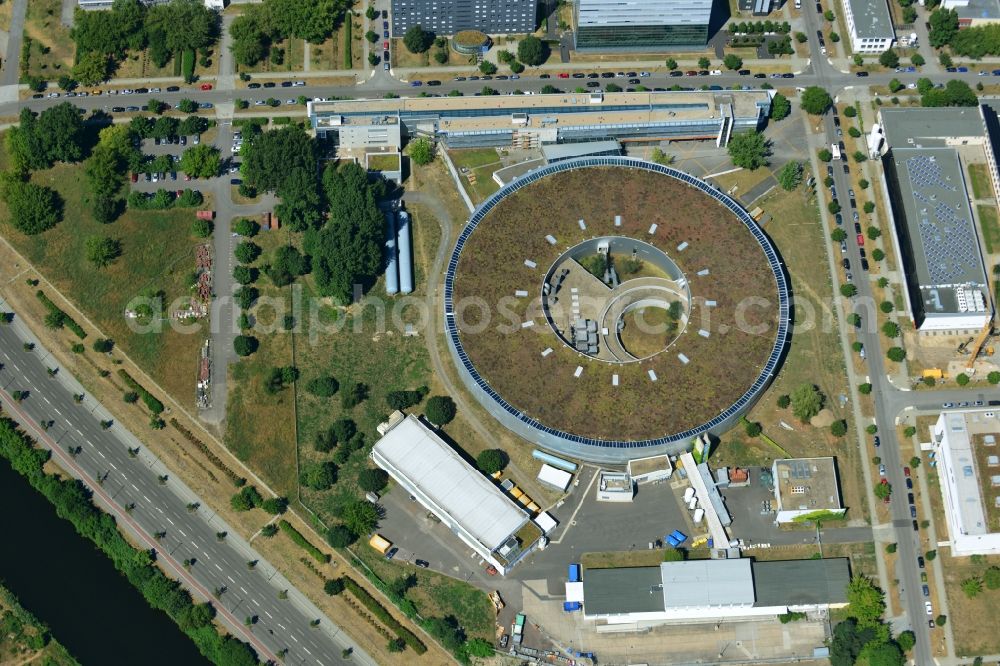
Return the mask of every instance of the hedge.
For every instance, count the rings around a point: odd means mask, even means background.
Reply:
[[[63,325],[77,335],[81,339],[85,339],[87,335],[83,328],[64,311],[57,306],[46,296],[42,290],[38,290],[35,295],[49,311],[61,313],[63,318]]]
[[[279,526],[295,543],[304,549],[315,559],[320,562],[325,564],[330,562],[331,556],[315,546],[309,541],[295,528],[286,520],[280,520]]]
[[[346,20],[344,23],[344,35],[343,42],[345,46],[343,56],[343,63],[344,69],[349,70],[353,68],[352,55],[352,25],[351,20]]]
[[[162,413],[164,409],[163,403],[150,393],[123,369],[119,369],[118,373],[129,388],[138,393],[143,401],[152,413],[157,415]]]
[[[202,452],[214,466],[227,476],[232,481],[236,487],[241,487],[246,484],[246,479],[239,476],[231,469],[213,452],[209,448],[205,443],[198,438],[189,430],[178,422],[175,418],[170,418],[170,424],[176,429],[192,444]]]
[[[292,119],[287,116],[282,116],[280,117],[273,117],[271,120],[272,124],[277,125],[286,125],[292,123]]]
[[[362,604],[418,654],[424,654],[427,649],[425,644],[414,634],[393,617],[381,603],[349,576],[345,575],[342,579],[346,589],[352,593]]]
[[[59,516],[69,521],[80,535],[88,538],[109,557],[114,565],[138,589],[152,608],[164,611],[195,644],[203,656],[219,666],[248,666],[259,663],[253,647],[227,634],[221,635],[213,624],[214,610],[210,604],[195,604],[189,593],[155,566],[149,551],[133,547],[120,533],[114,517],[98,509],[91,500],[89,490],[79,481],[45,473],[43,467],[50,457],[49,451],[34,447],[31,439],[10,418],[0,417],[0,455],[37,490],[51,502]]]

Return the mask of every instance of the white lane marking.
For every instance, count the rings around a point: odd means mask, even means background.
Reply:
[[[248,594],[247,590],[243,587],[241,585],[241,588],[240,588],[244,594]]]
[[[230,580],[231,583],[235,584],[235,580],[230,576],[227,576],[228,580]]]
[[[146,499],[147,503],[148,502],[152,501],[147,497],[149,496],[143,495],[144,499]]]
[[[251,599],[252,603],[259,608],[260,606],[260,604],[255,599]]]
[[[278,622],[278,626],[282,628],[281,629],[285,630],[286,628],[283,624],[279,623]],[[268,614],[270,618],[271,617],[270,614],[265,611],[265,614]]]
[[[176,524],[172,521],[173,520],[168,517],[167,519],[170,524],[172,525]]]
[[[295,642],[299,642],[297,638],[296,638],[294,634],[290,636],[292,637],[292,638]]]
[[[55,412],[56,413],[61,416],[62,416],[61,412],[57,409],[59,408],[53,408]]]
[[[98,451],[98,453],[102,458],[106,458],[105,454],[101,451]]]
[[[304,647],[303,649],[311,656],[312,654],[310,650],[308,648]]]
[[[162,514],[164,513],[161,507],[156,507],[158,511]]]
[[[179,529],[179,531],[186,539],[187,537],[186,533],[182,532],[184,531]]]
[[[217,564],[214,565],[220,572],[224,570]]]
[[[139,492],[139,490],[135,484],[133,483],[134,484],[130,484],[136,492]]]
[[[83,433],[78,429],[76,429],[76,432],[82,437],[84,437]],[[102,455],[103,457],[103,454]]]
[[[114,469],[117,471],[117,466],[113,464],[115,463],[109,463],[112,467]]]

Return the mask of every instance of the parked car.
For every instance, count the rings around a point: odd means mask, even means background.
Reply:
[[[204,83],[200,85],[200,90],[205,91],[209,91],[213,89],[213,88],[212,84],[208,83]]]
[[[865,71],[860,71],[856,72],[856,77],[863,78],[867,77],[869,76],[869,72]]]
[[[926,585],[922,585],[922,590],[923,594],[925,597],[929,597],[929,589],[928,585],[924,584]]]
[[[917,560],[918,566],[921,570],[925,568],[925,561],[923,556],[918,556]]]
[[[879,473],[880,477],[885,477],[886,475],[886,469],[884,464],[880,464],[879,467]]]
[[[392,547],[387,551],[385,555],[385,559],[390,560],[394,558],[394,557],[398,552],[398,547]]]
[[[181,89],[180,88],[179,86],[169,86],[166,88],[166,92],[177,92]]]
[[[928,600],[929,601],[925,601],[925,609],[928,616],[934,615],[933,614],[933,608],[932,603]]]
[[[880,447],[880,437],[876,435],[873,439],[875,449]]]
[[[915,506],[914,505],[910,505],[910,512],[911,518],[916,518],[917,516],[917,511]]]
[[[908,493],[907,495],[908,503],[910,504],[914,504],[914,494],[912,493]]]
[[[912,489],[913,487],[912,479],[905,479],[905,482],[907,489]]]
[[[415,566],[422,568],[429,568],[429,563],[425,560],[420,559],[416,559],[414,562]]]
[[[856,239],[859,246],[863,246],[864,244],[864,238],[863,234],[857,234],[857,235]]]

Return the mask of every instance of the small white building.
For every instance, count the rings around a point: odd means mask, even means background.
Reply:
[[[844,14],[852,49],[855,53],[868,54],[879,54],[890,48],[895,43],[895,34],[887,0],[843,0]]]
[[[596,492],[596,498],[599,501],[612,502],[632,502],[634,497],[635,485],[632,479],[627,473],[604,471],[599,472],[598,486]]]
[[[776,523],[791,523],[808,520],[810,515],[833,513],[843,515],[847,511],[841,504],[835,459],[831,457],[820,458],[784,459],[775,460],[772,467],[776,505]]]
[[[537,476],[538,481],[544,485],[551,487],[561,492],[565,492],[572,480],[573,475],[567,471],[561,470],[547,464],[543,464]]]
[[[1000,490],[995,482],[996,476],[989,473],[990,457],[996,458],[1000,424],[995,412],[990,410],[943,411],[932,429],[932,441],[937,461],[945,516],[948,526],[948,538],[952,554],[960,556],[1000,554]]]
[[[668,479],[672,476],[673,470],[673,466],[668,455],[658,455],[630,460],[627,465],[627,471],[630,477],[639,485],[646,483]]]

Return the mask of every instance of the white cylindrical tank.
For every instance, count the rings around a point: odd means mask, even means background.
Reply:
[[[685,491],[683,496],[683,500],[685,504],[689,503],[694,496],[696,492],[693,487],[688,487]]]
[[[693,511],[697,508],[698,504],[698,501],[696,497],[692,497],[688,503],[688,506],[689,510]]]
[[[397,241],[399,276],[399,286],[401,294],[407,294],[413,292],[413,277],[411,243],[410,215],[405,211],[399,211],[397,225]]]
[[[397,250],[397,236],[395,220],[395,215],[391,212],[386,215],[386,236],[385,247],[386,257],[385,288],[387,294],[393,295],[399,292],[399,280]]]
[[[694,511],[693,520],[694,524],[700,524],[704,517],[704,509],[699,508]]]

